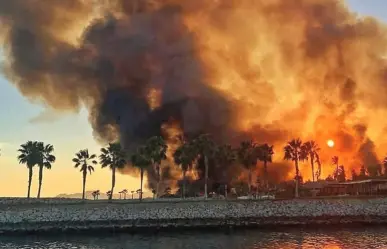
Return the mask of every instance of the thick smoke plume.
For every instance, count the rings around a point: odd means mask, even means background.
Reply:
[[[169,124],[178,124],[184,134],[211,133],[217,141],[236,144],[247,138],[274,144],[277,164],[269,171],[279,171],[284,178],[293,176],[287,164],[282,163],[282,147],[287,140],[296,137],[316,140],[322,148],[321,157],[325,166],[323,174],[329,174],[330,157],[337,155],[348,169],[368,163],[376,163],[385,151],[379,150],[386,142],[384,118],[386,114],[386,87],[387,67],[385,59],[387,40],[385,26],[372,18],[362,18],[349,11],[344,2],[335,0],[133,0],[97,1],[93,4],[86,0],[49,0],[0,0],[0,21],[1,39],[6,56],[5,71],[8,78],[27,98],[40,101],[59,111],[76,111],[86,105],[96,139],[105,142],[119,138],[128,150],[153,135],[165,135],[162,127]],[[325,146],[327,139],[335,139],[336,146],[333,150]],[[304,178],[310,178],[309,169],[305,169]]]

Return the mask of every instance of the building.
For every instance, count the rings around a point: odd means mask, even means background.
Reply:
[[[303,187],[307,190],[309,190],[312,196],[329,196],[352,195],[387,195],[387,179],[366,179],[368,180],[363,180],[343,182],[329,181],[309,182],[305,183]]]

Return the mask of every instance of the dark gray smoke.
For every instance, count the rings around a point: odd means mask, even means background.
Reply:
[[[386,66],[380,55],[386,51],[386,39],[382,26],[373,19],[358,20],[340,1],[299,0],[277,1],[226,0],[222,1],[202,0],[128,0],[96,1],[92,4],[86,0],[0,0],[0,35],[6,57],[5,71],[10,81],[28,98],[42,102],[57,110],[76,111],[86,105],[96,139],[107,142],[119,139],[128,150],[152,136],[163,134],[162,125],[172,120],[180,124],[186,136],[210,132],[216,141],[237,144],[244,139],[253,138],[259,142],[283,146],[286,140],[296,137],[309,138],[311,133],[320,144],[324,144],[329,137],[342,131],[350,137],[359,137],[342,128],[358,113],[358,106],[386,108],[383,104]],[[282,159],[281,148],[276,148],[277,160]],[[151,101],[152,91],[160,94]],[[105,13],[99,15],[97,6]],[[280,174],[287,178],[287,171]],[[372,79],[374,87],[368,87]]]

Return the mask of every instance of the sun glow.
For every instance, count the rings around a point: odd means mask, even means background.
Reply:
[[[334,147],[335,144],[333,140],[328,140],[327,143],[328,147],[332,147],[330,148]]]

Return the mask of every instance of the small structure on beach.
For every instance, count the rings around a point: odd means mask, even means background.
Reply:
[[[330,181],[308,182],[304,184],[303,188],[309,190],[312,196],[328,196],[351,195],[387,195],[387,179],[367,179],[365,180],[361,180],[344,182]]]

